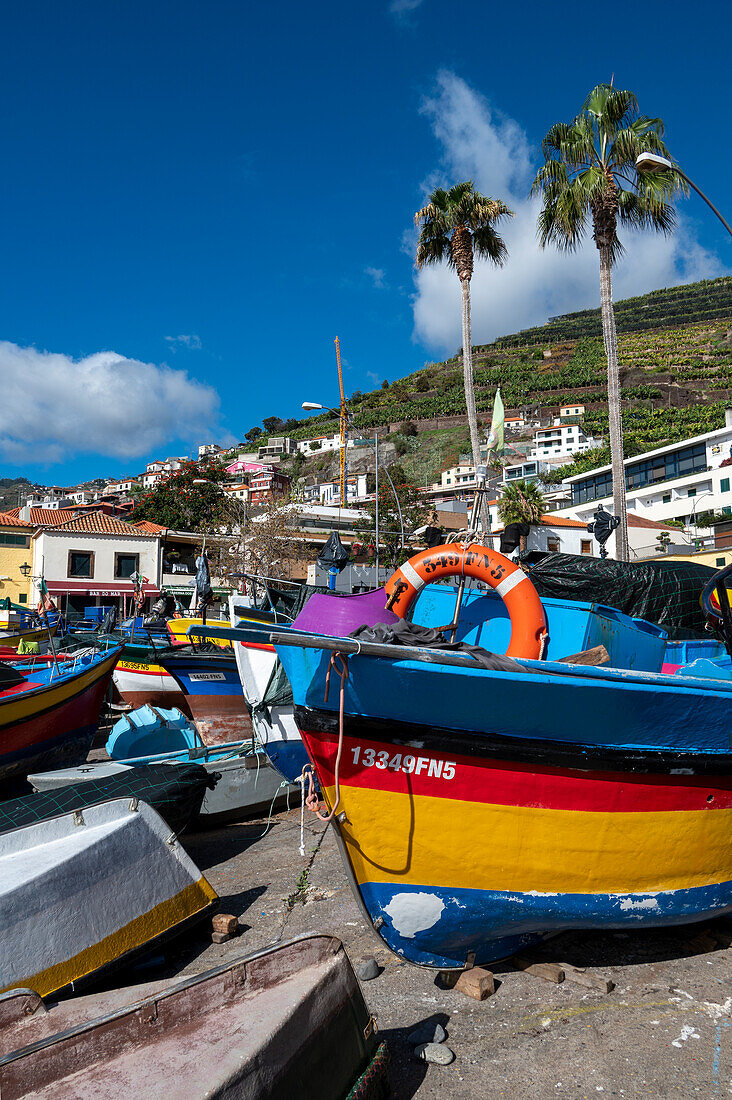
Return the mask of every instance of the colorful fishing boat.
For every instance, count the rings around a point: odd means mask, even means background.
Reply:
[[[119,646],[105,651],[87,648],[62,660],[42,660],[32,667],[24,661],[19,668],[5,662],[0,663],[0,780],[27,775],[29,771],[82,762],[90,749],[109,682],[121,651]]]
[[[40,643],[48,640],[49,636],[54,637],[62,627],[62,618],[57,612],[48,612],[48,625],[39,622],[39,617],[30,612],[0,612],[0,646],[12,648],[16,650],[22,641]]]
[[[183,701],[184,692],[174,678],[159,665],[156,659],[156,650],[147,646],[126,644],[121,653],[113,675],[114,686],[121,700],[134,708],[146,705],[166,707],[180,707]]]
[[[448,968],[504,957],[549,933],[568,928],[627,928],[684,923],[732,912],[732,680],[661,674],[665,633],[624,615],[598,627],[590,607],[575,636],[620,638],[621,665],[589,666],[535,658],[555,643],[550,619],[524,573],[514,563],[481,547],[452,546],[428,552],[436,570],[470,571],[469,554],[489,564],[490,585],[500,596],[521,593],[522,605],[478,594],[486,615],[481,624],[467,622],[462,632],[465,641],[506,639],[514,657],[484,669],[470,654],[284,631],[271,635],[293,690],[296,720],[316,768],[352,882],[373,925],[392,950],[421,965]],[[391,607],[406,595],[408,605],[422,588],[436,600],[441,586],[426,587],[424,556],[398,571],[386,587]],[[333,652],[347,655],[341,694],[325,681],[342,671],[339,657],[331,670]],[[514,649],[517,635],[528,640],[535,656],[529,659]]]
[[[0,992],[19,987],[31,989],[42,997],[75,985],[212,911],[217,895],[171,834],[170,827],[145,802],[129,797],[83,808],[0,835]]]
[[[0,1092],[10,1100],[25,1096],[72,1097],[78,1100],[116,1100],[120,1095],[251,1100],[287,1100],[312,1094],[323,1100],[342,1100],[345,1096],[376,1100],[389,1095],[386,1046],[379,1039],[343,945],[332,936],[312,935],[255,953],[237,957],[203,973],[74,998],[47,1007],[31,990],[15,990],[0,998]]]

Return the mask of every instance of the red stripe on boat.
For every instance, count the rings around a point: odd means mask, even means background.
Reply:
[[[670,810],[732,809],[732,777],[634,774],[549,768],[479,758],[345,737],[340,768],[341,785],[481,803],[568,810],[607,812],[642,812]],[[321,784],[332,787],[338,738],[333,734],[302,732],[310,757],[316,761]]]

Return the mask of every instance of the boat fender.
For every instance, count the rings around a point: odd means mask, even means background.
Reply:
[[[468,576],[485,582],[500,596],[507,608],[511,623],[511,638],[505,655],[518,658],[542,659],[547,631],[546,615],[538,593],[526,573],[512,561],[496,551],[478,544],[471,544],[466,547],[458,544],[445,544],[420,552],[401,565],[386,583],[385,589],[387,596],[386,608],[398,616],[404,618],[421,589],[434,580],[450,577]]]

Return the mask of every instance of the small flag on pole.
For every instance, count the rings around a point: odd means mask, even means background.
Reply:
[[[488,456],[489,460],[491,456],[497,457],[504,452],[504,421],[505,417],[504,406],[500,392],[500,388],[498,388],[495,395],[491,427],[488,439]]]

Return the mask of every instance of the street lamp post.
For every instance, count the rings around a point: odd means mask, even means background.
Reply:
[[[672,170],[679,176],[703,199],[725,227],[728,232],[732,237],[732,229],[720,212],[711,201],[691,179],[681,170],[679,166],[667,158],[651,152],[645,152],[636,157],[636,170],[640,173],[654,173]]]
[[[374,432],[373,444],[375,453],[375,512],[376,562],[377,588],[379,577],[379,468],[378,433]],[[400,522],[401,534],[401,548],[403,551],[405,542],[404,523],[399,498],[387,467],[385,465],[384,470],[392,490],[394,497]],[[303,410],[308,411],[318,410],[331,412],[335,415],[341,416],[339,411],[319,403],[305,401],[301,406]],[[354,424],[354,416],[348,412],[349,424]],[[341,499],[341,507],[347,505],[347,501]]]
[[[695,497],[692,507],[691,517],[691,521],[694,527],[694,538],[698,540],[698,529],[696,513],[696,509],[699,501],[704,497],[708,495],[714,495],[712,491],[708,490],[703,492],[697,497]]]

